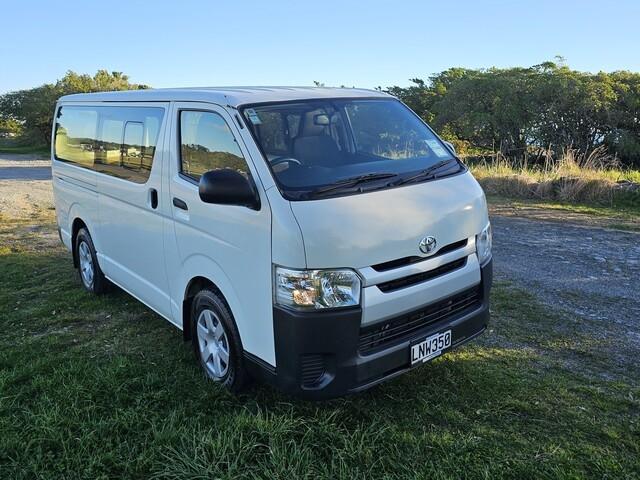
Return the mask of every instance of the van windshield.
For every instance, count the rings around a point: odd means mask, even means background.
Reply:
[[[356,193],[438,178],[460,172],[464,167],[430,129],[412,112],[400,102],[391,99],[322,99],[244,106],[241,111],[265,157],[284,195],[290,200],[299,200]]]

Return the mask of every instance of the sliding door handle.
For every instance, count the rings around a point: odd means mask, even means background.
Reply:
[[[152,209],[156,209],[158,205],[158,193],[156,189],[154,188],[150,188],[149,191],[149,202]]]
[[[176,197],[174,197],[173,200],[173,204],[174,206],[183,210],[188,211],[188,207],[186,203],[182,200]]]

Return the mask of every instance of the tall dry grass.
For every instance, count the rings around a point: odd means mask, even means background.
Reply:
[[[481,184],[486,193],[508,197],[615,206],[617,204],[628,206],[640,206],[640,171],[622,170],[616,158],[608,154],[604,148],[599,148],[588,154],[569,149],[559,158],[554,158],[550,155],[543,155],[543,161],[533,166],[529,165],[526,158],[518,162],[512,161],[499,153],[489,160],[483,160],[471,163],[471,171]]]

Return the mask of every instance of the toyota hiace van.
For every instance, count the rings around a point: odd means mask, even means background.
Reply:
[[[100,295],[114,283],[182,330],[184,339],[190,342],[206,376],[237,392],[250,378],[262,379],[292,393],[317,399],[357,392],[404,373],[473,339],[486,329],[489,318],[489,292],[492,280],[491,232],[484,193],[453,149],[401,101],[380,91],[322,88],[237,88],[149,89],[145,90],[71,95],[58,100],[53,124],[52,167],[57,221],[61,240],[70,251],[84,289]]]

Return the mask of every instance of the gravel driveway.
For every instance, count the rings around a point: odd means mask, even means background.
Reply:
[[[495,279],[525,290],[558,314],[558,324],[550,324],[541,319],[541,328],[550,338],[557,334],[572,337],[572,347],[581,354],[565,360],[569,367],[579,371],[583,369],[580,355],[601,357],[601,369],[588,373],[611,379],[622,377],[638,382],[638,378],[633,379],[638,371],[637,359],[640,355],[640,233],[553,221],[543,221],[493,214],[491,218],[494,234],[494,267]]]
[[[562,300],[564,292],[573,292],[579,294],[579,301],[573,306],[578,313],[604,319],[611,318],[622,323],[635,324],[640,316],[640,304],[638,296],[640,287],[640,233],[612,230],[551,222],[543,222],[524,219],[491,216],[494,230],[496,278],[514,281],[525,286],[536,295],[553,303],[572,304]],[[584,302],[583,300],[599,297],[612,302]],[[631,310],[625,311],[610,303],[631,305]]]
[[[0,154],[0,180],[51,180],[51,162],[47,159],[42,159],[42,155],[6,154]]]

